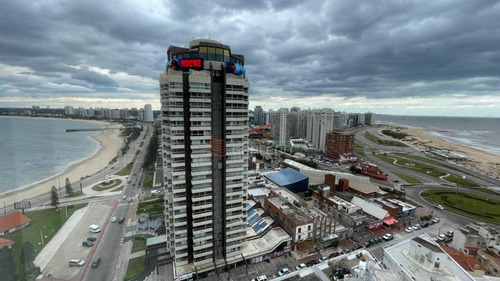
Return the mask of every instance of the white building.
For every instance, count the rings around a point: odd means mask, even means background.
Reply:
[[[325,109],[314,110],[308,113],[307,122],[307,128],[306,139],[317,149],[321,151],[325,151],[326,134],[330,132],[334,129],[334,110],[329,108],[323,108]]]
[[[220,266],[241,261],[243,247],[246,241],[246,211],[247,181],[248,137],[248,94],[249,82],[245,75],[243,55],[232,54],[230,47],[213,40],[192,40],[187,48],[170,46],[167,52],[169,61],[166,72],[160,74],[160,90],[162,109],[162,153],[164,165],[167,239],[167,249],[174,258],[175,277],[195,272],[200,273],[214,270],[214,263]]]
[[[144,107],[144,117],[143,121],[146,122],[153,122],[154,120],[153,116],[153,112],[151,104],[146,104]]]

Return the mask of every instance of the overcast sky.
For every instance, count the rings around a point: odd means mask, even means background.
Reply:
[[[376,1],[331,0],[315,1],[298,0],[152,1],[116,1],[0,0],[0,106],[29,106],[34,105],[60,107],[67,105],[89,107],[131,108],[151,103],[154,109],[160,109],[158,78],[165,64],[168,45],[187,46],[193,38],[210,38],[231,46],[232,52],[244,55],[250,86],[250,108],[260,105],[266,109],[297,106],[304,108],[329,107],[340,111],[417,115],[488,116],[500,117],[500,2],[491,0],[395,1]]]

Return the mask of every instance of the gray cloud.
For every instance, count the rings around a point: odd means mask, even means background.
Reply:
[[[158,73],[163,70],[166,50],[169,45],[187,46],[192,37],[199,38],[210,37],[231,46],[233,52],[245,55],[247,72],[252,84],[251,90],[252,100],[264,101],[271,90],[297,99],[327,96],[348,98],[363,97],[370,99],[397,99],[409,97],[431,97],[459,92],[468,96],[497,95],[498,82],[495,78],[500,77],[500,56],[499,1],[478,0],[432,1],[416,3],[386,0],[360,1],[339,0],[335,1],[272,1],[268,0],[252,1],[165,1],[161,3],[142,3],[138,1],[103,2],[95,0],[83,1],[4,1],[0,10],[0,64],[10,66],[0,70],[0,91],[7,95],[15,95],[14,87],[22,93],[32,93],[38,84],[39,95],[62,95],[64,85],[70,86],[65,94],[90,96],[88,91],[115,97],[119,88],[125,88],[141,94],[156,95]],[[97,72],[94,68],[108,71]]]

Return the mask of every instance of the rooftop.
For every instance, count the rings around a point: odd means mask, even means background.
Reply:
[[[351,188],[359,191],[366,194],[369,193],[374,193],[380,191],[380,189],[376,185],[369,183],[363,183],[349,182],[349,187]]]
[[[288,217],[293,221],[300,225],[312,223],[312,218],[307,215],[309,214],[307,214],[288,202],[283,199],[279,197],[270,197],[272,198],[267,198],[268,201],[278,208]]]
[[[21,213],[20,212],[16,212],[5,216],[0,217],[0,232],[3,232],[16,227],[30,222],[30,219]]]
[[[307,176],[293,169],[289,168],[286,168],[278,172],[266,174],[264,176],[276,184],[280,186],[284,186],[292,184],[303,180],[308,178]]]
[[[453,249],[449,247],[443,246],[443,250],[449,255],[465,270],[469,272],[476,270],[481,270],[486,271],[486,269],[477,259],[462,252]]]
[[[361,207],[364,212],[379,219],[383,219],[389,216],[389,213],[378,205],[365,200],[356,196],[355,195],[351,201],[351,203],[355,204],[360,207]]]

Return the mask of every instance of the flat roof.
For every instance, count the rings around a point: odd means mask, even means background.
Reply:
[[[360,207],[361,207],[364,212],[378,219],[383,219],[389,216],[389,213],[378,205],[365,200],[360,198],[356,196],[355,195],[351,201],[351,203],[355,204]]]
[[[282,170],[274,173],[265,174],[264,177],[265,177],[272,181],[276,184],[280,186],[284,186],[299,182],[308,178],[307,176],[291,168],[286,168]]]
[[[253,189],[248,189],[247,193],[250,195],[255,196],[266,196],[268,195],[270,191],[266,189],[260,188],[251,188]]]
[[[473,281],[474,279],[464,270],[445,252],[440,248],[438,244],[434,242],[430,236],[425,233],[414,233],[407,236],[403,239],[395,240],[386,244],[382,248],[384,251],[384,256],[390,257],[399,269],[396,271],[403,271],[409,276],[417,278],[416,280],[434,280],[447,281],[468,280]],[[421,245],[430,249],[438,249],[438,253],[446,255],[449,259],[441,259],[441,268],[430,271],[419,265],[408,252],[411,241],[415,241]]]
[[[364,193],[373,193],[378,192],[381,190],[376,185],[369,183],[363,183],[349,182],[349,187],[357,190]]]
[[[283,199],[279,197],[270,197],[272,198],[267,198],[269,201],[271,203],[282,210],[282,212],[292,220],[297,223],[300,224],[308,224],[313,222],[312,218],[307,214],[288,202]]]

